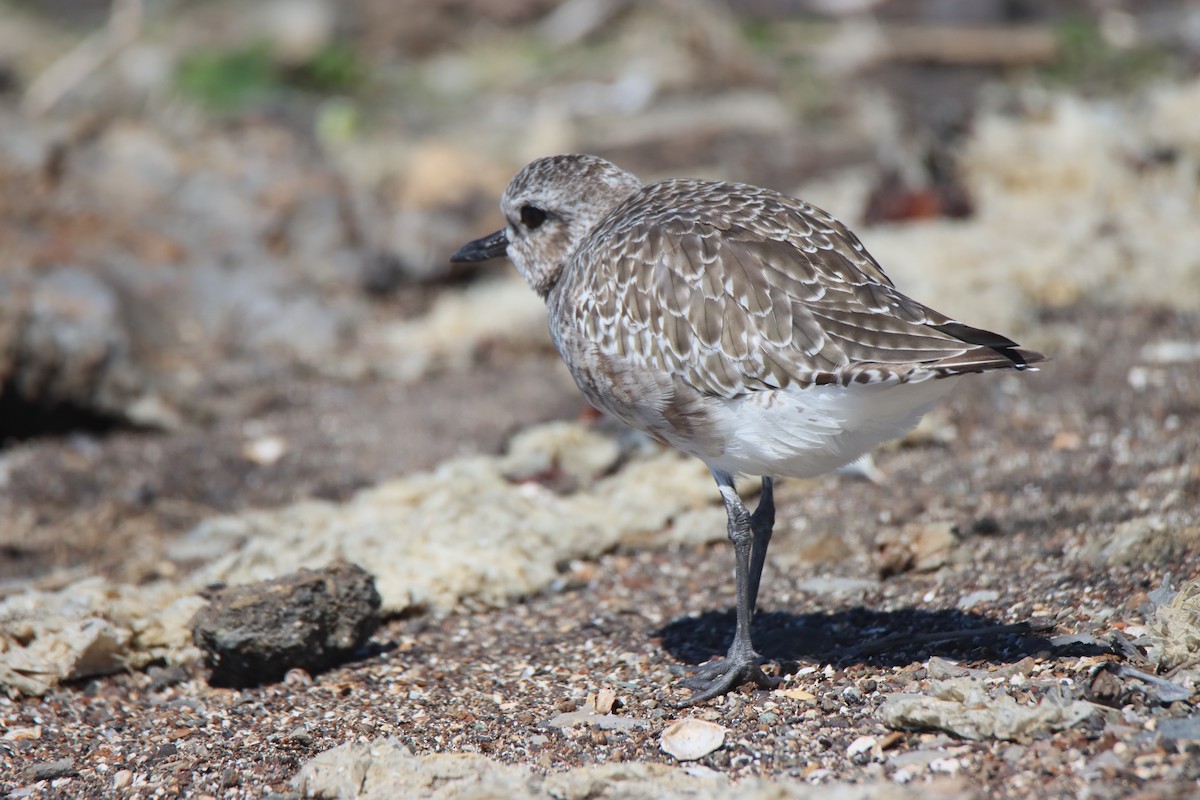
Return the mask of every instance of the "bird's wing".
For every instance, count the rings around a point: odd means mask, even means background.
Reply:
[[[703,393],[731,397],[750,391],[798,385],[904,380],[1023,365],[1042,358],[1020,350],[1006,337],[966,326],[901,294],[856,237],[838,221],[814,206],[756,187],[688,181],[672,181],[652,185],[616,211],[593,234],[575,256],[572,307],[578,327],[604,353],[620,355],[649,369],[665,370]]]

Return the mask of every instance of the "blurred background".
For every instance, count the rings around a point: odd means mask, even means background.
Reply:
[[[584,405],[550,349],[541,305],[504,263],[464,268],[446,261],[457,245],[500,226],[497,199],[514,171],[536,156],[574,151],[606,156],[645,179],[688,176],[759,183],[806,198],[849,222],[904,290],[947,312],[1067,356],[1087,343],[1085,328],[1052,325],[1056,314],[1103,315],[1116,306],[1193,313],[1200,305],[1197,167],[1200,161],[1200,3],[1175,0],[975,0],[671,0],[650,4],[611,0],[261,0],[4,0],[0,5],[0,524],[0,579],[86,564],[132,579],[172,573],[157,541],[214,514],[310,497],[345,499],[356,489],[464,452],[495,451],[512,432],[537,421],[580,415]]]

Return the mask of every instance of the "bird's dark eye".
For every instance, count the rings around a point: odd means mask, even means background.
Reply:
[[[536,206],[529,204],[525,204],[520,210],[521,221],[528,229],[535,229],[544,223],[547,218],[546,212],[542,209]]]

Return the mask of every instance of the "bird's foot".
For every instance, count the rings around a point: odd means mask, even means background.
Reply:
[[[747,649],[744,653],[731,651],[725,658],[701,665],[694,676],[680,682],[680,685],[693,691],[693,695],[677,704],[676,708],[685,708],[725,694],[743,684],[752,682],[760,688],[769,689],[776,688],[782,681],[781,677],[766,676],[761,667],[765,660],[755,651]]]

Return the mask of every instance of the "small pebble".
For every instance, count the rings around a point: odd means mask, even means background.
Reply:
[[[161,760],[165,760],[173,757],[178,754],[178,749],[176,745],[172,743],[168,743],[159,747],[150,757],[150,762],[153,763]]]
[[[26,741],[32,741],[40,739],[42,735],[42,726],[38,726],[14,728],[9,730],[3,734],[2,738],[7,741],[17,742]]]
[[[309,686],[313,684],[313,679],[311,675],[307,670],[296,667],[288,670],[285,674],[283,679],[285,684],[291,686]]]
[[[29,766],[24,770],[24,776],[27,781],[34,783],[45,780],[51,780],[76,774],[73,759],[64,758],[52,761],[36,763]]]
[[[819,768],[808,774],[807,779],[809,783],[818,783],[831,777],[834,775],[832,770],[824,768]]]
[[[872,736],[859,736],[847,747],[847,755],[853,759],[856,755],[868,754],[876,746],[877,742],[876,738]]]
[[[303,725],[298,725],[291,730],[284,739],[288,742],[301,745],[307,745],[312,743],[313,737]]]
[[[962,767],[963,763],[960,759],[954,758],[941,758],[930,762],[929,767],[931,771],[953,774],[959,771]]]

